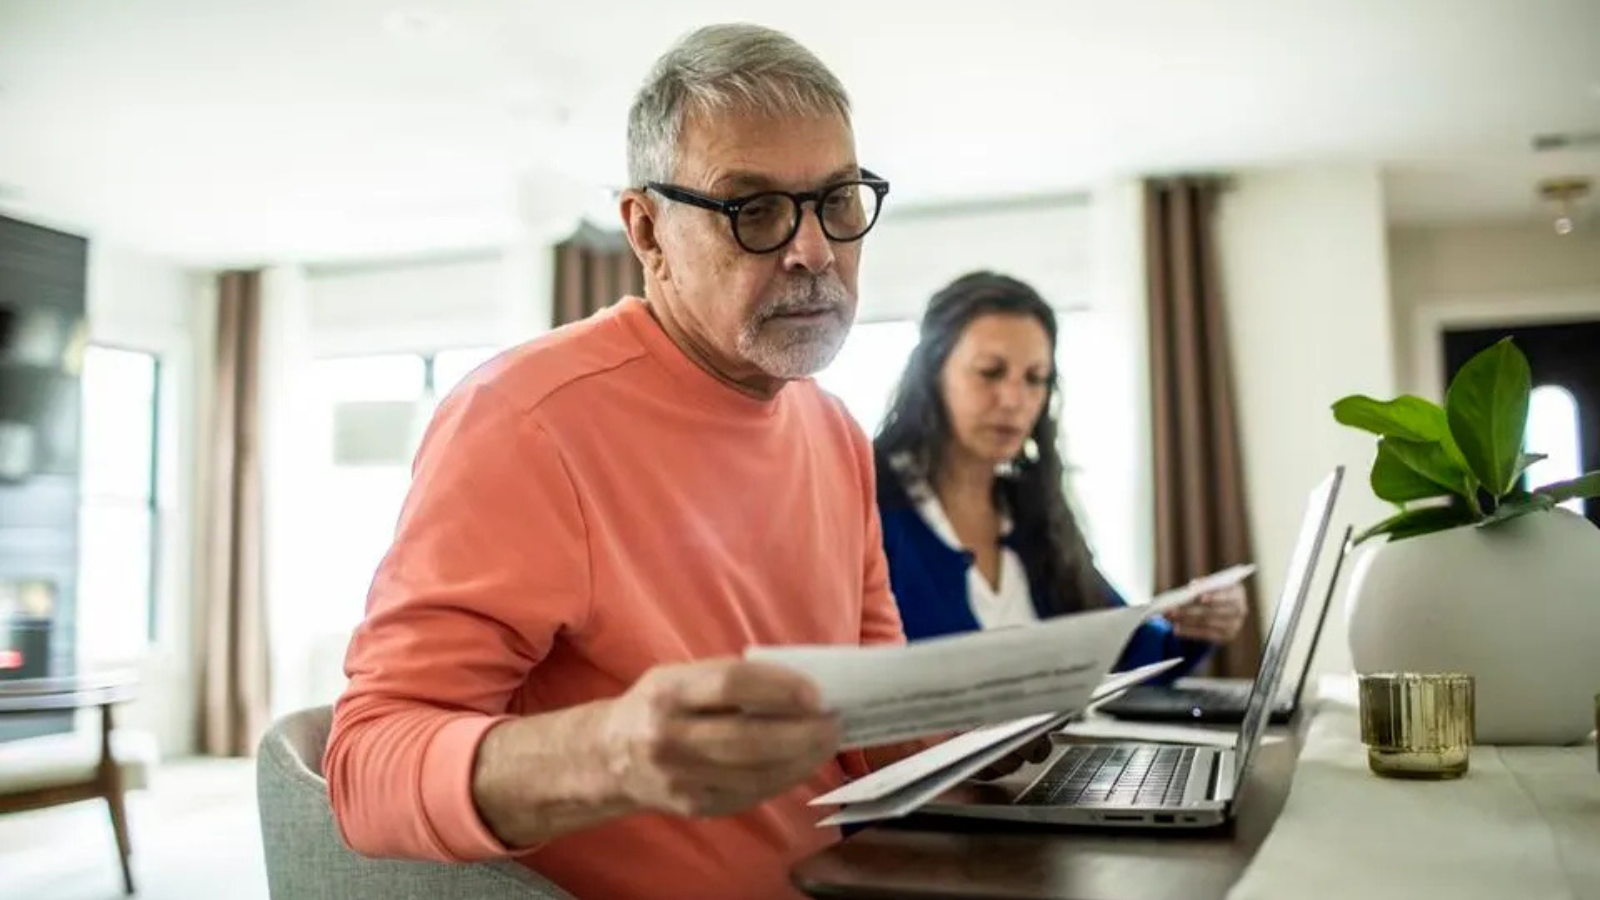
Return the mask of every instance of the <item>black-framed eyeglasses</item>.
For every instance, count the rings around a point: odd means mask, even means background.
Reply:
[[[728,199],[713,198],[680,186],[650,181],[644,186],[669,200],[721,213],[728,219],[736,241],[747,252],[758,254],[771,253],[787,245],[798,234],[805,203],[812,203],[824,235],[833,241],[842,243],[860,240],[874,226],[890,183],[863,168],[860,178],[831,184],[810,192],[765,191]]]

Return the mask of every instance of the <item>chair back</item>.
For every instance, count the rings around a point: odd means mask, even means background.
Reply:
[[[345,900],[574,900],[568,895],[526,867],[511,861],[465,864],[375,859],[362,856],[346,847],[334,821],[320,765],[333,720],[330,706],[294,712],[275,723],[262,740],[257,759],[257,789],[269,894],[272,900],[318,900],[335,897]]]

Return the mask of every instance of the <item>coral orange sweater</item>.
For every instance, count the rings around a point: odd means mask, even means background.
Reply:
[[[738,393],[696,366],[662,331],[643,302],[630,297],[600,315],[513,349],[473,375],[443,403],[423,443],[391,550],[382,562],[345,663],[350,682],[337,707],[324,766],[339,827],[349,844],[367,854],[459,861],[513,856],[483,825],[470,796],[470,777],[478,743],[495,722],[619,695],[652,666],[741,653],[749,644],[903,642],[881,549],[870,446],[839,403],[808,381],[792,383],[767,402]],[[583,900],[644,900],[648,898],[767,898],[789,896],[788,868],[838,836],[806,802],[866,769],[861,755],[848,752],[817,772],[807,783],[744,814],[705,821],[642,813],[551,841],[517,858]]]

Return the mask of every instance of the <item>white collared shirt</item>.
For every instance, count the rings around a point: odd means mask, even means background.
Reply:
[[[1039,621],[1033,604],[1028,577],[1019,555],[1011,547],[1001,544],[998,585],[991,585],[974,561],[968,565],[968,595],[971,612],[984,630],[1030,624]],[[925,482],[908,486],[908,492],[921,516],[946,545],[955,550],[968,552],[958,537],[935,492]],[[1000,534],[1004,537],[1012,527],[1008,516],[1001,514]]]

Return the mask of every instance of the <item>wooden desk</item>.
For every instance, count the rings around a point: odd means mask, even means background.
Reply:
[[[872,827],[801,863],[793,872],[794,883],[811,896],[821,898],[893,898],[900,900],[946,900],[978,897],[1011,900],[1222,900],[1243,872],[1266,837],[1284,804],[1303,734],[1303,723],[1298,723],[1286,740],[1263,746],[1245,786],[1239,819],[1233,828],[1215,833],[1156,835],[1083,830],[1039,830],[987,824],[958,831],[948,824]]]
[[[99,708],[101,725],[98,763],[90,774],[59,780],[56,776],[8,792],[0,786],[0,813],[19,812],[103,798],[107,803],[120,858],[125,892],[132,895],[135,891],[130,864],[131,851],[124,800],[121,769],[114,756],[111,743],[114,727],[112,706],[133,699],[135,682],[131,673],[109,672],[62,677],[0,681],[0,715],[24,715],[45,711]]]

